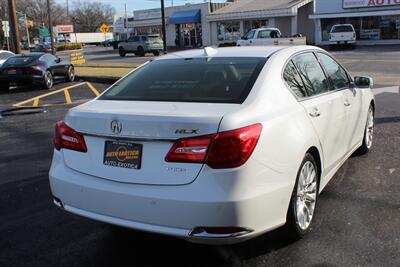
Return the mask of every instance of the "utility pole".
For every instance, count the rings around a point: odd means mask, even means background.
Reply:
[[[51,9],[50,4],[50,0],[47,0],[48,16],[48,24],[50,37],[51,43],[51,51],[54,56],[55,53],[54,44],[53,31],[52,26]]]
[[[161,7],[162,27],[163,43],[163,49],[165,55],[167,53],[166,36],[166,30],[165,17],[165,13],[164,0],[161,0]]]
[[[19,54],[21,52],[20,49],[20,40],[18,27],[17,20],[16,11],[16,7],[15,0],[8,0],[9,17],[10,27],[12,39],[12,50],[15,54]]]
[[[69,2],[70,1],[66,0],[66,9],[67,17],[69,20]]]

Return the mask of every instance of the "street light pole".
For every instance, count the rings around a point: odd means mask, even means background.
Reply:
[[[165,55],[167,53],[166,36],[166,28],[165,19],[165,15],[164,0],[161,0],[161,7],[162,27],[163,43],[163,49]]]
[[[47,0],[48,17],[48,21],[49,31],[51,43],[51,51],[53,55],[55,54],[54,43],[53,35],[52,22],[51,13],[50,0]]]
[[[10,28],[12,35],[12,44],[13,48],[12,50],[15,54],[19,54],[21,52],[20,47],[20,40],[18,26],[17,22],[16,9],[16,5],[15,0],[8,0],[9,18]]]

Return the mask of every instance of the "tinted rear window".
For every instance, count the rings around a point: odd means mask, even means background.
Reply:
[[[198,102],[221,103],[241,103],[246,99],[266,60],[265,58],[207,58],[185,59],[174,59],[158,60],[147,64],[129,75],[114,85],[99,98],[103,100],[125,100],[148,101]]]
[[[347,25],[348,26],[344,25],[342,26],[335,26],[332,30],[333,33],[349,32],[354,32],[353,28],[351,26]]]
[[[8,58],[6,62],[5,61],[5,66],[6,64],[19,65],[26,64],[30,63],[36,59],[38,57],[26,56],[16,56]]]

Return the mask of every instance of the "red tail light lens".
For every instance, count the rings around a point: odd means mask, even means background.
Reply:
[[[262,124],[255,124],[246,127],[230,131],[223,132],[212,135],[190,138],[182,139],[175,143],[167,155],[165,159],[168,162],[181,162],[204,163],[215,169],[230,168],[238,167],[244,164],[250,157],[256,146],[262,130]]]
[[[200,163],[204,163],[209,145],[214,135],[209,135],[205,136],[198,137],[181,139],[176,142],[170,150],[165,159],[168,162],[183,162]]]
[[[84,137],[71,128],[63,121],[60,121],[56,123],[54,139],[54,145],[57,150],[59,150],[63,148],[81,152],[87,152],[87,148],[85,142]]]

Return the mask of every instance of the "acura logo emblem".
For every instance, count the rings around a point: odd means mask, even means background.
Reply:
[[[114,134],[118,134],[121,133],[122,129],[122,123],[116,120],[115,120],[111,122],[111,130]]]

